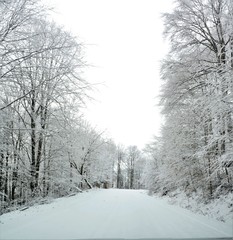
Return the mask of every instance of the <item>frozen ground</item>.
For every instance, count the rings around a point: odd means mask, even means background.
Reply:
[[[169,205],[166,200],[148,196],[145,191],[139,190],[127,190],[109,189],[107,190],[95,190],[88,192],[81,193],[73,197],[58,199],[50,204],[32,207],[24,211],[17,211],[5,214],[0,217],[0,239],[48,239],[113,238],[193,238],[228,237],[233,236],[232,229],[232,222],[225,223],[200,215],[193,213],[188,210],[173,205]]]

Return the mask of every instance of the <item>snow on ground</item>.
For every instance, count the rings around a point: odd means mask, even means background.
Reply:
[[[145,190],[130,190],[108,189],[106,190],[94,190],[87,192],[81,193],[73,197],[57,199],[53,203],[45,205],[35,206],[23,211],[17,211],[8,213],[0,216],[0,239],[52,239],[109,238],[191,238],[228,237],[233,236],[231,223],[224,223],[189,211],[178,206],[170,205],[163,199],[148,196]]]
[[[214,199],[209,202],[204,202],[202,198],[200,198],[200,193],[193,193],[191,196],[187,197],[187,195],[182,191],[178,189],[178,190],[175,191],[169,194],[169,196],[163,196],[162,199],[166,200],[168,203],[180,206],[181,207],[186,208],[196,213],[202,214],[207,216],[229,224],[232,224],[233,218],[233,193],[229,193],[226,195],[221,196],[218,198]]]

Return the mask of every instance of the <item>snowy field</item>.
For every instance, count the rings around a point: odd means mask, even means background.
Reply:
[[[129,190],[109,189],[107,190],[94,190],[82,193],[72,197],[57,199],[53,203],[45,205],[35,206],[23,211],[17,211],[5,214],[0,217],[0,239],[67,239],[120,238],[200,238],[223,237],[229,237],[233,236],[232,229],[232,222],[225,223],[200,215],[193,213],[188,210],[173,205],[169,205],[166,200],[148,196],[145,190]]]

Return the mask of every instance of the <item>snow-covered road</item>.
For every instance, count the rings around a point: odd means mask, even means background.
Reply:
[[[88,192],[82,193],[72,197],[58,199],[51,204],[43,205],[30,208],[24,211],[17,211],[2,215],[0,218],[0,239],[50,239],[111,238],[193,238],[228,237],[233,236],[231,225],[216,221],[207,217],[195,214],[179,207],[167,204],[165,200],[148,196],[145,191],[139,190],[127,190],[110,189],[106,190],[95,190]]]

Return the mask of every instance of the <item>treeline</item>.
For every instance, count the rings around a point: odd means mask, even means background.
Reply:
[[[83,45],[73,36],[55,23],[48,20],[48,9],[37,0],[0,0],[0,57],[0,188],[0,213],[15,209],[23,205],[32,205],[49,199],[68,195],[79,192],[85,189],[94,187],[107,188],[111,187],[126,188],[137,188],[142,187],[140,180],[143,166],[143,161],[141,153],[135,146],[125,147],[117,147],[113,141],[105,136],[104,132],[98,131],[85,121],[81,110],[90,96],[92,86],[82,78],[82,72],[85,66],[83,58]]]
[[[36,0],[0,0],[0,93],[0,195],[1,213],[10,207],[30,203],[36,199],[47,197],[57,197],[66,195],[84,188],[95,186],[112,185],[114,178],[114,163],[116,152],[116,147],[114,143],[88,124],[81,116],[80,109],[85,106],[85,102],[89,97],[91,85],[82,78],[81,74],[85,65],[83,59],[82,44],[76,38],[56,24],[48,20],[47,14],[48,10]]]
[[[116,173],[115,187],[119,188],[130,189],[144,189],[145,187],[143,180],[143,172],[145,165],[146,160],[143,152],[138,149],[137,146],[130,146],[126,147],[122,145],[118,145],[116,155],[116,161],[115,165],[116,165],[115,169]]]
[[[189,194],[196,192],[204,199],[211,199],[232,191],[233,187],[233,1],[229,0],[176,0],[174,11],[163,15],[165,26],[165,35],[170,41],[170,52],[162,63],[161,74],[164,82],[162,87],[161,100],[165,122],[162,128],[161,137],[146,147],[151,159],[148,163],[145,179],[147,185],[151,190],[166,194],[179,188]]]

